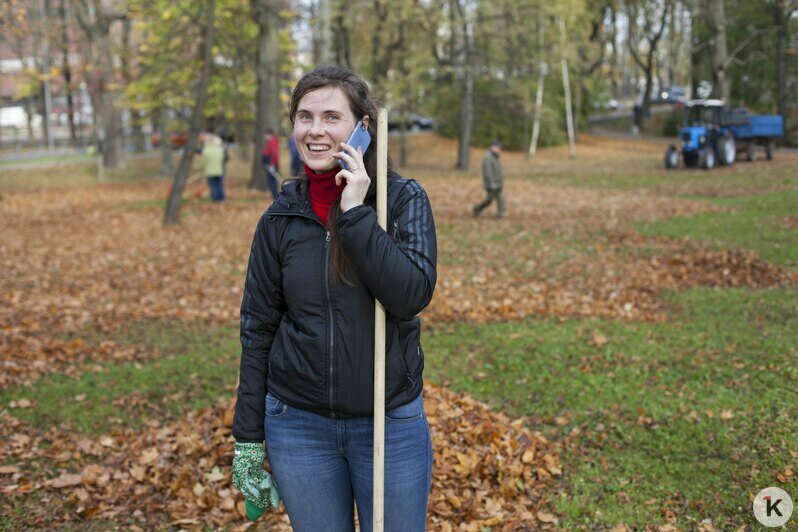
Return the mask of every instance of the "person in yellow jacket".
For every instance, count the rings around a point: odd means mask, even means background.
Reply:
[[[224,181],[224,168],[225,152],[222,140],[218,135],[207,135],[204,146],[202,150],[202,161],[203,175],[207,178],[209,186],[212,201],[217,202],[225,200]]]

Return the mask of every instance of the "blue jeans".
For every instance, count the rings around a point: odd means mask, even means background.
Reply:
[[[223,176],[211,176],[213,177],[208,177],[208,181],[210,189],[211,198],[213,202],[223,201],[225,198],[225,196]]]
[[[265,432],[268,457],[274,479],[281,494],[293,528],[297,532],[333,531],[354,531],[354,503],[356,501],[360,530],[372,531],[373,439],[373,417],[334,419],[291,407],[269,393],[266,398]],[[432,448],[428,424],[423,409],[423,402],[420,396],[414,401],[386,413],[385,438],[384,531],[425,531],[432,470]]]

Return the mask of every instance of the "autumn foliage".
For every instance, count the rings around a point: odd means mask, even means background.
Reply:
[[[236,322],[251,235],[267,200],[234,180],[224,205],[187,199],[180,227],[163,227],[161,220],[166,183],[153,181],[7,193],[0,202],[2,289],[0,293],[0,389],[26,386],[53,373],[72,375],[96,370],[97,364],[150,360],[164,355],[152,347],[123,345],[113,340],[87,341],[86,330],[102,337],[145,319],[230,326]],[[518,320],[532,315],[609,317],[622,320],[657,321],[664,319],[658,292],[697,286],[782,286],[796,282],[796,274],[764,261],[751,251],[707,249],[685,239],[645,238],[630,228],[633,221],[654,221],[721,208],[704,203],[641,192],[558,186],[522,179],[526,163],[520,155],[507,154],[508,217],[503,220],[471,218],[469,206],[483,194],[478,174],[456,175],[427,159],[441,141],[435,138],[405,173],[419,179],[430,195],[439,231],[439,283],[433,303],[423,314],[425,322]],[[42,433],[14,414],[31,405],[31,401],[0,405],[0,472],[3,513],[7,508],[6,495],[32,496],[48,507],[47,515],[20,516],[20,525],[42,527],[96,520],[132,519],[142,527],[245,526],[241,495],[230,485],[232,390],[215,405],[175,420],[152,418],[144,430],[120,429],[94,439],[55,426]],[[424,395],[436,453],[429,521],[431,530],[532,529],[556,525],[551,503],[561,471],[557,446],[535,431],[469,398],[429,384]],[[589,138],[581,153],[602,165],[601,153],[609,148]],[[277,530],[289,527],[282,509],[263,518]],[[554,151],[548,164],[555,175],[564,164]]]

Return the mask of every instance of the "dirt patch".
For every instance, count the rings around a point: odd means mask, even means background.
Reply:
[[[798,217],[786,217],[783,222],[784,226],[785,227],[791,229],[798,230]]]

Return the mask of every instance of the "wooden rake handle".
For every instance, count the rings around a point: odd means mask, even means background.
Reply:
[[[373,532],[382,532],[384,527],[384,462],[385,388],[385,365],[386,335],[385,310],[382,304],[375,298],[374,395],[374,417],[373,498]],[[386,229],[387,225],[387,179],[388,113],[386,108],[380,108],[377,123],[377,180],[376,187],[377,203],[377,219],[381,228]]]

